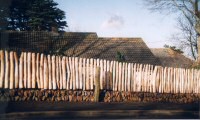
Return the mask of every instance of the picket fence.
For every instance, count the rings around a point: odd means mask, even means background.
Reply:
[[[84,58],[49,55],[39,54],[41,53],[22,52],[19,57],[16,52],[12,51],[8,51],[0,50],[0,88],[9,89],[21,88],[26,89],[56,89],[79,90],[94,90],[95,84],[95,72],[98,67],[100,70],[100,89],[105,90],[121,91],[144,92],[172,93],[200,93],[200,70],[195,69],[191,69],[177,68],[156,66],[145,64],[141,64],[121,62],[105,60],[89,58],[91,59]]]

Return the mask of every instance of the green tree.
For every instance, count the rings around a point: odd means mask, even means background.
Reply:
[[[10,14],[8,20],[9,24],[8,26],[8,30],[30,31],[52,31],[52,28],[56,28],[59,30],[63,30],[67,25],[66,21],[62,20],[65,18],[65,12],[56,7],[58,4],[52,0],[12,0],[10,8]]]
[[[169,48],[181,54],[184,53],[181,49],[176,48],[176,46],[170,46],[165,44],[164,46],[165,48]]]
[[[116,58],[116,60],[120,62],[124,62],[125,61],[125,57],[121,52],[117,51]]]
[[[11,3],[11,0],[0,0],[0,30],[6,30],[7,26],[8,26],[8,22],[7,19],[9,15],[9,7]]]

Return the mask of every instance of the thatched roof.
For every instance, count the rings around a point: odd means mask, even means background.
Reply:
[[[123,55],[124,55],[126,63],[127,62],[139,63],[150,64],[159,64],[159,62],[154,56],[150,50],[141,38],[97,38],[99,39],[91,40],[85,39],[82,41],[77,42],[74,46],[67,50],[66,50],[65,54],[69,56],[77,56],[89,58],[98,58],[110,60],[117,60],[117,52],[119,52]]]
[[[159,64],[159,60],[157,60],[150,50],[141,38],[98,38],[97,34],[92,32],[65,32],[60,34],[49,32],[1,32],[1,41],[3,41],[8,44],[9,48],[14,49],[12,48],[22,49],[25,51],[30,51],[50,53],[53,52],[63,53],[68,56],[72,56],[88,58],[97,58],[111,60],[117,60],[117,53],[120,52],[125,58],[125,62],[139,63],[150,64]]]
[[[193,62],[192,60],[184,56],[184,55],[177,52],[169,48],[155,48],[151,49],[152,53],[159,59],[162,65],[163,66],[174,67],[178,67],[187,68],[192,66]]]
[[[59,34],[57,33],[40,31],[26,32],[7,31],[5,32],[1,32],[0,37],[2,43],[6,43],[4,44],[6,45],[0,46],[1,48],[5,48],[9,47],[11,49],[22,49],[25,51],[46,52],[53,51],[63,51],[73,46],[78,42],[85,40],[93,40],[98,38],[96,33],[88,32],[64,32]]]

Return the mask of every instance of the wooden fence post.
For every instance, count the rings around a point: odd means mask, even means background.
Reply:
[[[37,53],[36,58],[36,77],[37,87],[40,88],[41,88],[40,83],[40,55],[41,54]]]
[[[4,63],[5,63],[4,60],[4,53],[2,49],[0,52],[0,57],[1,61],[0,65],[1,63],[0,67],[1,65],[1,69],[0,72],[1,70],[0,79],[0,88],[3,88],[4,80],[4,72],[5,74]]]
[[[36,80],[36,63],[35,58],[36,60],[35,55],[35,53],[32,53],[32,60],[31,58],[32,62],[32,74],[31,72],[32,76],[32,86],[31,84],[32,88],[35,88],[36,84],[35,86]]]
[[[43,81],[44,81],[43,84],[44,88],[43,86],[44,89],[49,89],[48,85],[49,87],[49,77],[48,64],[46,54],[44,57],[44,72],[43,70],[44,75],[43,78],[44,76]]]
[[[67,76],[66,89],[69,90],[70,76],[71,73],[70,72],[69,62],[69,58],[67,56],[66,58],[66,64],[67,72]]]
[[[69,88],[69,89],[73,89],[73,71],[72,58],[70,56],[68,60],[69,60],[69,64],[68,64],[69,66],[70,72],[71,70],[70,75]]]
[[[86,88],[85,86],[86,90],[89,90],[89,69],[90,71],[89,66],[89,59],[86,59]]]
[[[83,69],[82,62],[82,58],[80,58],[79,61],[79,89],[82,89],[83,87],[83,71],[82,73]]]
[[[43,54],[26,52],[22,52],[20,57],[18,59],[17,53],[13,51],[10,52],[6,51],[0,50],[0,88],[7,88],[11,89],[16,88],[31,88],[54,89],[69,89],[73,90],[77,89],[90,90],[94,89],[93,87],[95,86],[95,102],[99,102],[99,93],[100,89],[110,89],[114,91],[154,92],[165,93],[199,93],[200,89],[199,85],[200,83],[200,79],[199,81],[200,74],[199,70],[193,69],[189,69],[166,67],[154,66],[146,64],[141,64],[125,63],[121,62],[95,59],[90,59],[73,57],[49,56],[51,55],[46,56]]]
[[[59,56],[56,56],[55,60],[56,64],[55,70],[56,72],[56,81],[57,89],[61,89],[60,88],[59,80],[60,82],[59,74],[60,76],[59,71]]]
[[[24,62],[23,60],[24,64],[23,68],[24,67],[23,81],[24,86],[22,87],[27,88],[27,53],[25,52],[23,52],[24,56]]]
[[[32,74],[31,68],[31,64],[32,58],[30,57],[32,57],[30,52],[28,52],[27,55],[27,61],[28,59],[27,64],[27,72],[28,70],[27,75],[27,88],[33,88],[31,87],[32,85],[32,78],[31,74]]]
[[[9,88],[12,89],[14,88],[14,60],[13,51],[11,51],[10,54],[10,72],[9,70],[10,74],[10,79]]]
[[[20,59],[19,62],[20,60],[19,67],[19,88],[23,88],[23,52],[20,57]]]
[[[5,62],[6,60],[5,66],[6,64],[5,69],[5,81],[4,88],[9,88],[9,55],[8,51],[5,51]]]
[[[83,73],[83,90],[87,89],[86,88],[86,66],[85,62],[86,64],[86,60],[87,59],[83,58],[83,68],[82,66],[83,70],[82,69]]]
[[[90,78],[89,76],[90,82],[90,90],[93,90],[94,77],[93,73],[94,67],[94,61],[91,57],[90,62],[90,67],[89,65],[90,69],[89,74]]]
[[[100,69],[98,66],[95,71],[96,75],[95,73],[95,95],[94,100],[95,102],[99,102],[100,88]]]
[[[17,54],[18,53],[14,52],[14,56],[15,66],[15,81],[14,85],[15,83],[15,88],[18,88],[19,86],[19,64]]]
[[[52,57],[52,88],[55,90],[57,88],[56,83],[56,58],[54,54]]]
[[[103,60],[100,60],[100,69],[101,67],[100,74],[100,89],[103,89],[103,66],[104,68],[103,64]]]
[[[62,68],[62,59],[60,55],[59,57],[59,82],[58,83],[60,87],[60,89],[63,89],[63,81]]]
[[[49,80],[49,84],[48,82],[49,89],[52,89],[52,60],[50,55],[47,56],[48,61],[47,59],[48,63],[49,73],[48,71],[49,75],[49,78],[48,76]]]
[[[44,55],[42,53],[40,56],[40,86],[42,90],[44,87]]]
[[[63,86],[62,84],[64,90],[65,88],[66,90],[66,83],[67,79],[66,74],[66,57],[63,57],[62,60],[62,73],[63,77],[61,78],[63,78],[62,82]]]

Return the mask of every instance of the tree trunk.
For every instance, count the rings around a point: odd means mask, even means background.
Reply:
[[[197,16],[196,20],[195,27],[197,34],[197,51],[198,49],[197,53],[198,51],[197,62],[199,65],[200,61],[200,18],[199,3],[198,2],[200,1],[196,0],[195,1],[194,5],[195,3],[194,7],[195,5],[194,9],[196,18]]]
[[[198,50],[197,63],[200,64],[200,36],[198,34],[197,41],[197,46]],[[199,27],[199,29],[200,29],[200,28]]]

